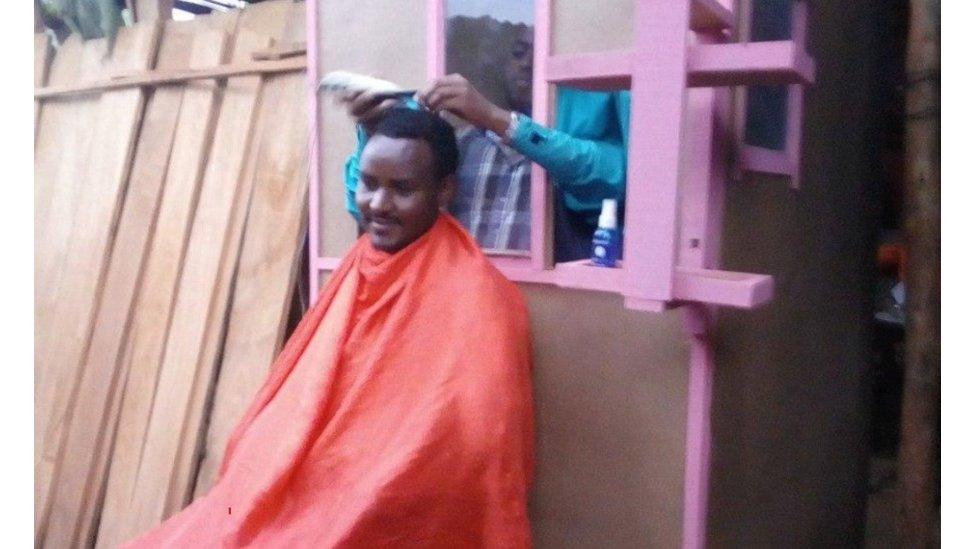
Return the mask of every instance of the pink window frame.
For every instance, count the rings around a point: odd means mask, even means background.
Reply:
[[[741,179],[741,172],[750,172],[789,176],[791,188],[797,189],[800,185],[800,160],[804,85],[791,83],[788,87],[787,96],[786,127],[785,144],[783,149],[773,149],[746,144],[745,139],[746,111],[744,99],[739,101],[736,114],[738,155],[736,168]],[[807,36],[808,8],[806,2],[794,0],[792,16],[790,39],[786,42],[794,44],[794,51],[805,58],[801,62],[806,64],[810,82],[813,82],[813,60],[805,56],[805,48]],[[748,32],[753,0],[744,0],[741,4],[746,11],[745,16],[746,24],[740,39],[748,43],[750,37]]]
[[[794,23],[794,40],[756,43],[733,43],[730,38],[736,23],[731,0],[691,0],[687,2],[635,0],[635,20],[645,32],[635,32],[633,50],[551,56],[550,0],[535,1],[535,73],[533,79],[533,119],[550,126],[551,85],[566,84],[591,89],[632,89],[631,148],[643,153],[628,155],[628,225],[625,237],[626,260],[616,269],[592,267],[587,260],[552,264],[547,247],[551,193],[542,167],[533,164],[531,175],[531,240],[529,257],[490,253],[493,263],[511,280],[622,294],[627,308],[659,312],[676,304],[696,302],[745,308],[760,306],[773,296],[773,281],[769,275],[720,271],[712,261],[707,265],[688,259],[718,245],[721,207],[715,207],[717,188],[696,185],[684,175],[697,172],[704,181],[719,168],[711,159],[689,154],[693,143],[742,138],[741,123],[734,136],[710,123],[717,111],[697,110],[692,118],[687,115],[688,99],[696,90],[759,83],[803,84],[813,81],[813,63],[804,50],[805,11],[800,9]],[[740,168],[776,170],[797,177],[800,119],[791,112],[787,150],[777,151],[740,146]],[[427,0],[427,71],[429,79],[444,75],[445,0]],[[319,256],[319,186],[313,183],[309,193],[310,288],[315,296],[321,271],[335,269],[341,258]],[[319,159],[318,98],[316,88],[319,51],[309,48],[309,103],[313,116],[310,158]],[[725,38],[688,45],[684,28]],[[309,44],[315,44],[319,30],[316,9],[308,9]],[[311,181],[320,182],[318,161],[309,163]],[[790,96],[792,110],[803,99],[798,90]]]

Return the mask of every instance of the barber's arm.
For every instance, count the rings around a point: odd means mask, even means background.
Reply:
[[[365,128],[361,124],[357,124],[356,128],[357,142],[356,148],[352,154],[347,158],[344,169],[345,199],[346,210],[359,222],[359,212],[355,202],[355,195],[360,175],[359,164],[360,157],[366,142],[367,135]]]
[[[491,103],[460,75],[449,75],[434,82],[419,94],[419,101],[434,111],[447,110],[477,126],[508,138],[511,146],[547,170],[563,193],[569,208],[583,214],[594,215],[599,213],[602,200],[606,198],[623,199],[626,171],[626,149],[625,138],[617,124],[618,115],[612,94],[587,92],[564,89],[559,89],[557,122],[569,132],[545,127],[518,113],[513,125],[512,113]]]

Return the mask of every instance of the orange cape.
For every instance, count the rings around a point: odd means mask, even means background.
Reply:
[[[490,264],[472,239],[454,219],[442,214],[430,231],[395,255],[375,250],[366,237],[361,238],[329,280],[315,306],[306,314],[273,366],[272,371],[228,443],[219,480],[207,494],[159,526],[127,544],[131,547],[530,547],[527,498],[532,468],[532,424],[529,329],[525,305],[519,290]]]

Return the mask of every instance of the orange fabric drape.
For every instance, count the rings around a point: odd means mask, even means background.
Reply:
[[[127,544],[132,547],[529,547],[527,496],[532,468],[532,421],[529,330],[525,305],[519,290],[489,263],[470,236],[450,216],[442,215],[428,233],[396,254],[383,254],[362,237],[338,268],[277,359],[268,378],[229,441],[220,478],[211,491],[160,526]]]

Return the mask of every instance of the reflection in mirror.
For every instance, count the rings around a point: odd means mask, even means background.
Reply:
[[[446,73],[459,73],[466,78],[488,99],[498,106],[528,115],[531,111],[534,27],[533,22],[533,0],[446,0],[445,13],[447,18],[445,48]]]
[[[531,114],[534,32],[533,22],[534,8],[532,0],[445,0],[445,65],[447,74],[458,74],[465,78],[475,90],[496,108],[496,112]],[[450,212],[471,232],[486,252],[527,257],[530,247],[531,203],[530,160],[504,143],[507,136],[490,130],[476,120],[468,120],[471,124],[462,123],[458,130],[460,161],[458,169],[458,191]]]

